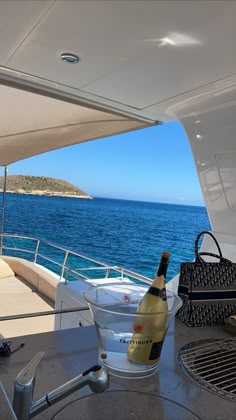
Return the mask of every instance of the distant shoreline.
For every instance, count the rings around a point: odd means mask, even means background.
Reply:
[[[11,175],[7,177],[7,193],[14,194],[28,195],[47,196],[66,197],[73,198],[92,199],[92,197],[84,191],[72,184],[66,181],[59,179],[41,176],[19,175]],[[0,186],[2,183],[2,191],[4,187],[4,177],[0,176]]]
[[[35,190],[30,192],[26,191],[18,190],[20,191],[6,191],[7,193],[21,195],[28,195],[47,196],[54,196],[65,197],[83,199],[92,199],[94,198],[88,195],[80,195],[68,193],[56,192],[47,191]]]

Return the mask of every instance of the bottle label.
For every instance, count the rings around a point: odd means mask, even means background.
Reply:
[[[148,291],[148,295],[149,294],[160,297],[161,298],[163,294],[162,290],[158,288],[154,287],[151,286]]]
[[[164,339],[165,334],[163,332],[159,337],[155,339],[152,335],[142,334],[134,334],[130,343],[128,351],[128,359],[134,362],[142,364],[151,364],[149,365],[155,364],[159,360]]]
[[[155,360],[159,358],[161,353],[161,350],[163,345],[163,341],[159,342],[154,342],[152,345],[151,351],[149,356],[149,360]]]
[[[166,301],[167,300],[167,296],[165,287],[161,289],[154,287],[151,286],[148,291],[148,295],[149,294],[162,298],[162,300]],[[141,300],[140,305],[142,302]]]

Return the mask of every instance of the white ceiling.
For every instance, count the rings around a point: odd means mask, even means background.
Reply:
[[[1,0],[0,5],[0,59],[2,64],[6,64],[16,51],[34,29],[40,19],[53,3],[53,1],[35,0],[37,1],[17,1]]]
[[[235,41],[236,37],[236,1],[160,1],[122,0],[102,1],[38,0],[26,1],[16,0],[0,1],[0,82],[8,86],[0,85],[0,165],[5,165],[27,157],[60,147],[143,127],[149,124],[185,115],[211,102],[212,97],[217,97],[226,89],[234,95],[236,84],[234,75],[236,67]],[[68,64],[61,62],[60,55],[66,51],[80,55],[80,64]],[[64,101],[58,100],[58,95],[62,96]],[[36,96],[34,88],[41,94]],[[18,89],[12,89],[15,82]]]
[[[113,1],[68,1],[26,1],[0,1],[0,64],[48,80],[79,89],[85,94],[93,94],[102,100],[108,99],[137,109],[143,109],[220,79],[227,77],[235,73],[236,63],[235,45],[236,33],[235,19],[236,15],[236,1],[230,1]],[[62,62],[59,57],[62,52],[72,52],[80,55],[81,61],[78,65],[69,65]],[[168,37],[173,45],[165,45],[161,39]]]

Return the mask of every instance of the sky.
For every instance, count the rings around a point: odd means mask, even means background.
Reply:
[[[185,131],[179,122],[172,122],[157,126],[143,129],[102,139],[64,148],[27,159],[9,166],[8,175],[27,175],[44,176],[62,179],[80,188],[90,195],[96,197],[114,198],[178,204],[197,205],[204,205],[202,194],[197,173]]]

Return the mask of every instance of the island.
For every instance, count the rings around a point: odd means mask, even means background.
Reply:
[[[89,199],[93,198],[79,188],[63,180],[48,177],[40,176],[11,175],[7,177],[7,193],[24,194],[38,195],[57,196],[78,198]],[[3,186],[4,178],[2,175],[0,178],[0,187],[3,192]]]

